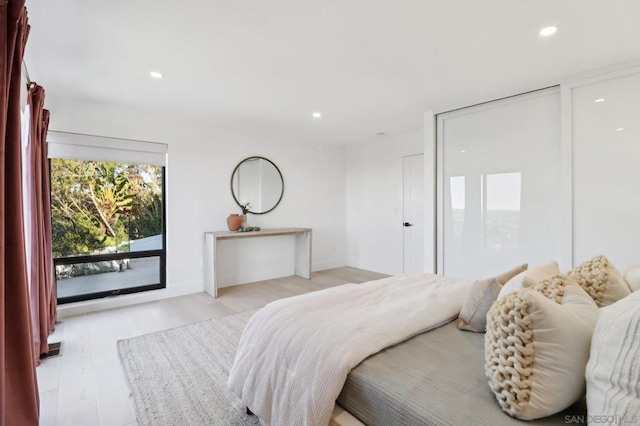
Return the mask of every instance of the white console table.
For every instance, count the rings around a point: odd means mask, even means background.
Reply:
[[[295,274],[307,279],[311,279],[311,264],[312,228],[273,228],[250,232],[231,232],[227,231],[215,232],[208,232],[204,234],[204,285],[205,291],[215,297],[218,297],[218,277],[217,258],[218,246],[220,241],[237,239],[246,239],[264,237],[286,236],[289,235],[295,236]]]

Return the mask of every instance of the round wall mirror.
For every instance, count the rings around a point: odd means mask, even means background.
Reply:
[[[274,163],[267,159],[262,157],[249,157],[240,162],[234,169],[231,179],[231,188],[234,199],[241,208],[247,203],[251,203],[248,212],[254,214],[263,214],[271,211],[278,205],[282,198],[284,189],[284,183],[282,175],[280,171]]]

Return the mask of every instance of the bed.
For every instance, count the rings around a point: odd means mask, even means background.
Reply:
[[[427,274],[417,276],[393,277],[360,285],[350,284],[273,302],[252,317],[243,334],[229,380],[229,387],[265,425],[303,424],[308,425],[347,424],[335,421],[335,404],[369,426],[382,425],[509,425],[523,423],[504,414],[489,389],[484,372],[483,334],[458,331],[454,321],[473,282]],[[565,424],[567,414],[573,420],[586,414],[585,403],[578,403],[563,412],[532,424]]]
[[[244,330],[229,377],[228,386],[259,419],[263,425],[297,425],[324,426],[329,423],[335,403],[350,371],[368,357],[388,347],[449,322],[459,314],[462,304],[472,285],[470,281],[428,274],[392,277],[361,284],[347,284],[272,302],[252,316]]]
[[[368,426],[385,425],[421,426],[428,425],[472,425],[483,426],[525,424],[566,424],[565,416],[569,415],[573,419],[586,415],[586,404],[583,400],[561,413],[537,421],[523,422],[505,415],[501,410],[488,386],[484,370],[484,334],[464,332],[457,329],[456,320],[445,325],[412,338],[404,342],[384,350],[368,358],[351,371],[337,401],[343,408]]]

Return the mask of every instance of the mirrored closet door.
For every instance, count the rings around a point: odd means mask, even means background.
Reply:
[[[506,270],[520,263],[541,264],[560,259],[562,248],[562,225],[560,92],[558,88],[550,88],[437,115],[437,273],[471,279],[480,279]]]
[[[573,144],[573,263],[578,264],[598,254],[605,254],[619,270],[623,270],[633,262],[640,260],[640,153],[640,72],[574,86],[571,91]]]

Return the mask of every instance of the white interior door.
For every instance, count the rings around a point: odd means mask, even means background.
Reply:
[[[417,155],[403,157],[403,236],[404,246],[403,250],[404,264],[403,270],[405,274],[419,273],[424,272],[424,155]]]

